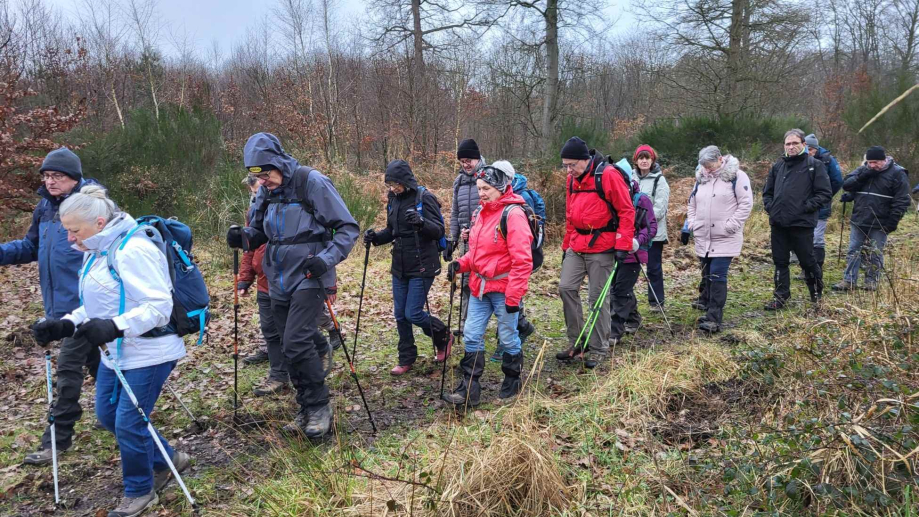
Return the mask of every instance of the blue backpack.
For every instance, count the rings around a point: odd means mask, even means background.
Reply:
[[[418,186],[417,189],[416,202],[415,211],[423,218],[423,194],[426,189],[424,186]],[[438,251],[443,253],[447,248],[447,241],[445,235],[440,237],[440,238],[437,242]],[[438,214],[441,223],[443,224],[444,220],[441,214]],[[391,203],[387,205],[387,211],[389,211],[391,207]]]
[[[210,318],[209,307],[209,294],[202,274],[192,260],[191,252],[192,242],[192,232],[188,226],[175,219],[166,219],[156,216],[145,216],[137,219],[137,226],[114,241],[107,255],[107,265],[111,275],[120,285],[119,315],[124,312],[125,302],[124,286],[116,269],[114,261],[115,252],[122,249],[130,238],[139,233],[150,239],[166,256],[172,286],[173,310],[169,322],[164,326],[150,330],[142,337],[158,337],[170,334],[182,336],[198,333],[197,345],[201,344],[207,332],[206,328]],[[118,355],[119,357],[122,339],[118,338]]]

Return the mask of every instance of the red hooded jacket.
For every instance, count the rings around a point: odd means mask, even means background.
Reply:
[[[579,253],[602,253],[616,250],[631,251],[634,232],[634,221],[635,213],[629,189],[613,165],[607,165],[602,175],[602,187],[607,201],[611,203],[619,218],[618,230],[614,232],[601,232],[591,247],[590,242],[594,237],[590,232],[595,229],[606,227],[612,216],[607,203],[595,192],[594,169],[602,160],[602,156],[594,155],[584,172],[578,178],[569,173],[566,184],[566,231],[562,246],[563,250],[571,249]]]
[[[239,272],[239,282],[252,282],[256,280],[257,292],[269,293],[269,284],[267,278],[262,269],[262,262],[267,244],[264,244],[253,251],[244,252],[241,262]],[[246,225],[248,226],[249,213],[247,210],[246,219]]]
[[[506,205],[525,205],[525,200],[514,192],[509,184],[504,194],[496,201],[482,204],[470,230],[468,252],[458,259],[460,273],[472,273],[469,277],[469,285],[472,295],[480,298],[485,293],[498,292],[506,294],[506,305],[518,307],[528,288],[528,280],[532,272],[531,242],[533,238],[524,211],[520,209],[512,209],[508,214],[507,222],[508,236],[502,236],[500,230],[500,219]]]

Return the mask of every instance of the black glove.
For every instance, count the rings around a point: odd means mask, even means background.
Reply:
[[[567,250],[563,249],[562,252],[561,264],[563,265],[565,259],[567,254]]]
[[[506,312],[509,313],[516,313],[520,311],[520,309],[519,305],[515,306],[505,305]]]
[[[680,237],[680,241],[682,245],[687,245],[689,242],[690,236],[690,232],[686,231],[681,231]]]
[[[423,221],[421,215],[417,211],[413,210],[406,210],[406,219],[407,223],[413,226],[417,229],[420,229],[423,225]]]
[[[452,280],[459,271],[460,267],[459,263],[457,261],[453,261],[449,263],[447,270],[448,279]]]
[[[616,250],[615,255],[615,260],[619,262],[621,262],[627,259],[629,255],[629,251],[620,250]]]
[[[369,229],[365,231],[363,240],[365,245],[369,247],[372,244],[376,237],[376,233],[374,229]]]
[[[246,290],[250,288],[252,283],[253,282],[247,281],[238,281],[237,284],[237,290]]]
[[[75,326],[72,321],[65,319],[48,319],[32,325],[31,330],[36,341],[41,345],[54,341],[73,336],[75,330]]]
[[[454,240],[446,240],[447,244],[446,248],[443,252],[442,256],[443,256],[444,261],[448,262],[452,261],[454,249]]]
[[[112,319],[93,318],[81,324],[74,335],[74,339],[85,339],[93,345],[98,346],[108,343],[124,335],[123,331],[119,330]]]
[[[226,239],[228,246],[232,249],[243,249],[243,243],[242,228],[235,225],[231,226],[227,233]]]
[[[882,220],[881,222],[882,228],[885,233],[889,234],[897,230],[899,221]]]
[[[307,258],[303,266],[303,272],[307,278],[319,278],[325,274],[329,269],[323,260],[316,256],[312,256]]]
[[[854,196],[851,192],[846,192],[841,196],[840,200],[842,203],[846,203],[854,201]]]

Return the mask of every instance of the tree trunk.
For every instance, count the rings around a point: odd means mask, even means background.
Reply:
[[[727,94],[723,104],[723,113],[734,114],[739,110],[740,80],[743,52],[744,29],[748,0],[732,0],[731,20],[729,30],[729,43],[727,60],[728,76]]]
[[[548,0],[544,17],[546,34],[546,72],[542,120],[541,126],[542,146],[544,152],[548,152],[554,135],[554,125],[557,106],[557,100],[559,77],[558,11],[558,0]]]

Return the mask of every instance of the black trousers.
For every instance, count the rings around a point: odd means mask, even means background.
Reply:
[[[634,294],[634,287],[639,277],[641,264],[637,263],[618,263],[616,277],[609,294],[611,322],[610,339],[619,339],[624,333],[624,326],[626,322],[640,322],[641,318],[637,306],[637,299]]]
[[[325,374],[320,355],[330,351],[329,343],[317,326],[323,313],[324,297],[319,288],[296,290],[289,300],[284,301],[273,299],[271,301],[276,326],[282,336],[282,347],[285,361],[291,381],[297,392],[297,401],[303,409],[310,411],[318,409],[329,403],[329,391],[324,381]]]
[[[70,448],[72,444],[75,423],[81,418],[83,411],[79,401],[85,376],[83,369],[85,365],[91,376],[95,379],[100,361],[100,353],[98,348],[84,339],[75,340],[71,338],[66,338],[62,341],[57,363],[56,371],[57,385],[57,395],[52,408],[52,412],[55,422],[55,436],[58,450],[64,450]],[[46,426],[42,439],[41,449],[51,449],[51,444],[50,426]]]
[[[648,252],[647,275],[649,280],[648,297],[648,303],[653,306],[658,303],[664,304],[665,300],[664,291],[664,281],[662,265],[662,254],[663,248],[666,243],[664,240],[657,242],[652,242],[651,246]]]
[[[772,255],[775,268],[774,283],[774,295],[776,299],[784,301],[790,297],[790,275],[789,271],[790,257],[790,252],[794,252],[798,258],[809,284],[813,282],[822,282],[822,272],[815,258],[813,243],[813,228],[805,227],[786,227],[774,225],[771,228],[771,239]]]

